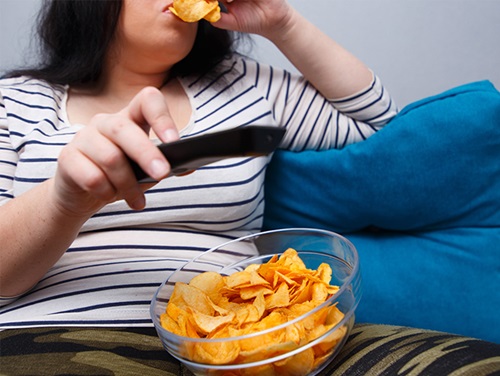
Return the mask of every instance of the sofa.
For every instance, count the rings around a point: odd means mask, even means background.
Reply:
[[[356,315],[356,323],[340,354],[319,374],[349,376],[372,375],[433,375],[476,376],[500,374],[500,205],[500,94],[488,80],[467,84],[408,105],[382,130],[364,142],[338,150],[300,152],[279,151],[274,154],[267,172],[265,229],[292,227],[322,228],[342,234],[356,246],[360,257],[363,293]],[[164,351],[154,329],[148,328],[35,328],[0,332],[0,375],[193,375],[186,368]]]
[[[480,81],[466,84],[408,105],[383,129],[362,143],[351,145],[341,150],[315,151],[296,153],[281,151],[275,154],[267,173],[265,227],[269,229],[295,226],[321,228],[340,233],[353,242],[360,256],[364,295],[357,312],[358,321],[363,322],[403,325],[464,335],[500,343],[500,94],[490,81]]]

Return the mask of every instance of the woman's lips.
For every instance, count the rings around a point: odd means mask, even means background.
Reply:
[[[162,11],[162,12],[166,13],[167,12],[172,12],[168,9],[173,6],[173,2],[168,4],[167,4]]]

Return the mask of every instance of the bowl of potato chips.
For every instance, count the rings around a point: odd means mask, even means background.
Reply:
[[[263,232],[229,241],[205,252],[174,272],[158,289],[151,303],[151,315],[157,332],[166,351],[186,365],[196,375],[316,375],[330,363],[345,343],[354,323],[355,311],[361,296],[361,280],[357,251],[349,240],[333,232],[318,229],[290,228]]]

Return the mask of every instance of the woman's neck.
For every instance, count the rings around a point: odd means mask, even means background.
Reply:
[[[70,92],[70,97],[83,99],[86,98],[94,103],[97,112],[117,112],[126,106],[143,88],[151,86],[158,88],[163,87],[168,77],[168,72],[152,73],[147,71],[133,70],[126,67],[121,64],[117,64],[104,70],[100,80],[92,85],[78,86],[71,87]]]
[[[122,102],[122,104],[128,103],[143,88],[151,86],[159,89],[163,87],[168,78],[168,71],[163,70],[159,72],[135,69],[131,69],[121,64],[118,64],[106,70],[103,78],[96,87],[95,93],[101,97],[111,99],[115,101]]]
[[[184,128],[191,118],[192,110],[190,102],[180,83],[176,80],[168,80],[168,70],[159,74],[142,71],[126,69],[118,64],[103,73],[103,79],[95,85],[83,87],[70,87],[67,105],[67,112],[71,123],[88,124],[91,118],[98,113],[115,113],[125,108],[143,87],[152,86],[161,89],[168,104],[170,113],[179,130]]]

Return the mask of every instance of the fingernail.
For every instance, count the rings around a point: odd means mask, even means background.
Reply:
[[[151,177],[158,180],[166,176],[169,171],[170,166],[165,162],[161,160],[157,159],[155,159],[151,162],[150,167]]]
[[[167,129],[164,133],[164,142],[172,142],[178,140],[179,138],[178,132],[172,129]]]
[[[142,194],[137,197],[131,202],[129,203],[130,207],[134,210],[142,210],[145,206],[145,198],[143,194]]]

